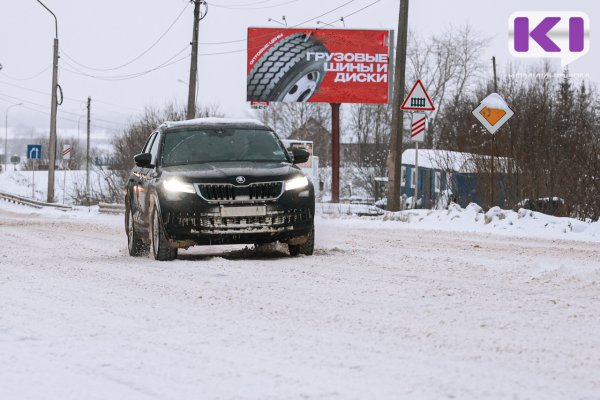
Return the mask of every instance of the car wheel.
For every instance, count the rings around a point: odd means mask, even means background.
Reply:
[[[303,254],[308,256],[313,255],[314,249],[314,228],[310,233],[307,242],[301,245],[288,245],[288,249],[291,256],[298,256],[299,254]]]
[[[298,33],[289,36],[277,43],[259,60],[251,71],[248,78],[247,94],[248,100],[259,101],[306,102],[318,89],[325,76],[325,60],[307,60],[307,53],[330,53],[324,45],[309,38],[306,34]]]
[[[139,233],[135,227],[133,220],[133,216],[132,209],[128,206],[125,216],[125,221],[126,231],[128,239],[128,251],[130,256],[137,257],[143,255],[147,250],[147,245],[143,241]]]
[[[170,246],[166,237],[164,230],[164,228],[160,222],[160,217],[158,209],[155,206],[152,213],[151,228],[151,244],[153,255],[155,260],[164,261],[168,261],[173,260],[177,257],[178,249]]]

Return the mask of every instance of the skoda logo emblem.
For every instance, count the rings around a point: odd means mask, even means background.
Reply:
[[[238,176],[237,178],[236,176],[236,181],[238,184],[242,184],[245,183],[246,180],[244,176]]]

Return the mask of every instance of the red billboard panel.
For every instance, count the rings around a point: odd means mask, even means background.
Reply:
[[[386,30],[307,29],[269,28],[248,28],[247,101],[353,103],[387,104],[390,99],[390,48],[391,32]]]

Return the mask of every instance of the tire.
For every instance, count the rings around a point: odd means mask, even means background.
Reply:
[[[249,101],[269,101],[306,102],[318,89],[326,73],[325,68],[325,60],[316,61],[307,59],[307,52],[322,53],[329,53],[325,46],[309,38],[304,34],[298,33],[289,36],[278,42],[265,54],[259,60],[249,74],[247,85],[247,96]]]
[[[173,260],[177,257],[178,249],[170,246],[165,233],[164,228],[161,222],[160,214],[157,207],[153,207],[150,232],[152,252],[155,260],[162,261],[169,261]]]
[[[139,233],[135,227],[133,220],[133,215],[131,207],[128,206],[126,210],[125,219],[125,226],[128,239],[128,252],[130,256],[134,257],[138,257],[144,255],[148,251],[148,247],[143,241]]]
[[[313,255],[314,249],[314,227],[310,233],[308,239],[306,243],[301,245],[288,245],[288,249],[291,256],[298,256],[299,254],[303,254],[309,256]]]

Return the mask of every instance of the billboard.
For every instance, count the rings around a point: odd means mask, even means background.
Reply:
[[[390,91],[391,86],[390,43],[393,36],[391,31],[383,30],[307,29],[273,28],[248,28],[247,79],[247,101],[350,103],[388,104],[391,100]]]

